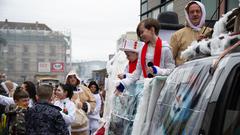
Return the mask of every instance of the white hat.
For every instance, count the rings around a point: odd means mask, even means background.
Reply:
[[[123,51],[128,51],[137,52],[137,54],[139,50],[143,44],[143,42],[136,41],[127,39],[124,39],[122,43],[123,44],[121,44],[119,49]]]

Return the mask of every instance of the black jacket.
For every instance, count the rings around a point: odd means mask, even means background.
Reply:
[[[55,106],[46,102],[37,102],[34,107],[30,108],[29,109],[26,113],[25,117],[26,123],[26,134],[29,135],[69,135],[69,130],[68,132],[67,126],[61,114],[60,113],[61,108]]]

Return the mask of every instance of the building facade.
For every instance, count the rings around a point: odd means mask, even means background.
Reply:
[[[61,82],[64,78],[68,69],[71,64],[71,35],[64,34],[61,32],[54,31],[50,29],[47,25],[38,23],[39,22],[33,23],[9,22],[6,20],[1,22],[0,23],[0,36],[4,42],[0,43],[1,63],[0,72],[3,72],[7,74],[7,78],[16,82],[20,83],[26,80],[35,81],[36,76],[41,75],[51,75],[56,76]]]
[[[177,13],[178,13],[179,21],[180,24],[184,24],[185,22],[185,18],[184,11],[185,5],[191,0],[141,0],[140,5],[140,20],[142,20],[148,18],[157,18],[158,14],[165,11],[173,11]],[[206,21],[209,22],[214,22],[220,18],[222,14],[223,14],[232,9],[238,7],[239,0],[197,0],[200,1],[205,5],[207,14],[206,17]],[[215,10],[217,12],[214,14]],[[219,5],[219,3],[221,3],[220,6]]]
[[[106,66],[106,61],[84,61],[80,62],[73,62],[72,65],[72,69],[74,69],[78,74],[81,79],[81,81],[88,82],[89,80],[93,80],[93,71],[98,70],[104,69]]]

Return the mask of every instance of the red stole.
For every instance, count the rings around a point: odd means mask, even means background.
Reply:
[[[154,54],[153,64],[156,66],[160,66],[161,55],[162,47],[162,41],[158,36],[158,40],[157,38],[155,49]],[[141,64],[144,78],[147,78],[147,72],[145,67],[146,65],[146,56],[148,45],[146,42],[142,49],[141,56]]]
[[[133,73],[131,72],[135,71],[138,59],[134,60],[136,61],[130,62],[129,60],[129,73]]]

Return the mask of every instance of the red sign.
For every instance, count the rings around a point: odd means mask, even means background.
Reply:
[[[62,62],[55,62],[51,63],[51,72],[64,72],[64,63]]]

